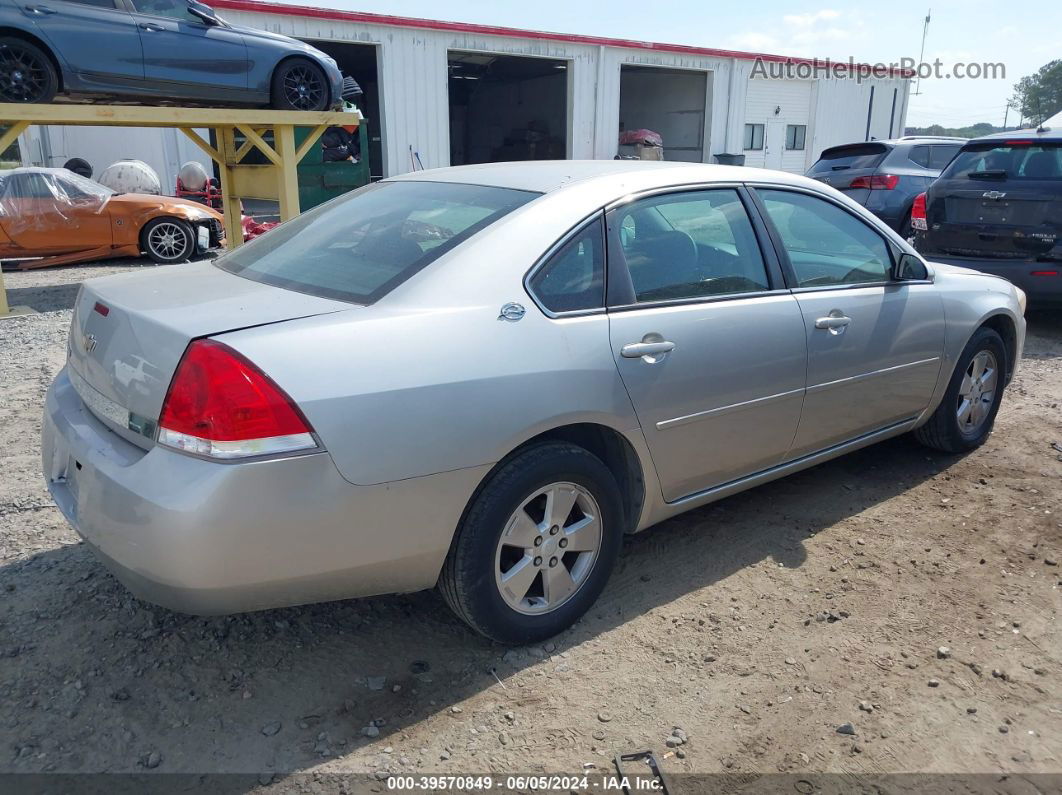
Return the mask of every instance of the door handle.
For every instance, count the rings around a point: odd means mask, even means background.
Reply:
[[[840,313],[835,310],[830,315],[816,319],[815,324],[816,329],[827,329],[833,331],[843,328],[850,324],[851,318]]]
[[[162,32],[167,29],[163,26],[159,25],[155,23],[140,23],[139,27],[143,30],[151,32]]]
[[[26,5],[25,10],[33,14],[44,15],[48,15],[56,13],[55,10],[49,7],[40,5]]]
[[[644,342],[632,343],[625,345],[621,348],[621,355],[625,358],[639,358],[649,356],[655,356],[667,353],[671,351],[675,348],[675,343],[670,341],[663,340],[655,342]]]

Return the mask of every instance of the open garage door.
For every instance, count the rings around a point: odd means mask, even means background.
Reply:
[[[620,132],[627,130],[650,129],[662,135],[665,161],[704,162],[704,142],[707,114],[708,72],[627,65],[621,67],[620,94]]]
[[[452,51],[448,55],[448,76],[450,127],[450,163],[456,165],[505,161],[563,159],[568,156],[568,66],[566,61],[551,59]]]
[[[369,145],[368,160],[372,179],[381,179],[384,175],[382,148],[381,104],[378,77],[377,45],[356,43],[332,40],[308,40],[306,41],[334,58],[343,74],[353,77],[364,91],[364,96],[359,103],[359,109],[367,120]]]

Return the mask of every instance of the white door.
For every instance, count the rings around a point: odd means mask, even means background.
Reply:
[[[769,121],[766,126],[766,131],[764,145],[765,150],[764,154],[765,158],[764,167],[768,169],[781,170],[785,141],[786,125],[785,121]]]

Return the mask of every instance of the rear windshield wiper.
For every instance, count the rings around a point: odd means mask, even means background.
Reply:
[[[1007,176],[1007,172],[1002,169],[992,169],[990,170],[973,171],[968,173],[968,178],[975,179],[1005,179]]]
[[[834,171],[842,170],[846,170],[851,168],[851,166],[847,165],[838,165],[830,167],[832,168],[830,169]]]

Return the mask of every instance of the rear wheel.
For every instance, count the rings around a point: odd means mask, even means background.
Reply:
[[[607,581],[618,554],[622,538],[622,510],[619,490],[610,471],[597,457],[582,448],[567,443],[551,442],[528,448],[503,465],[484,486],[467,513],[441,573],[439,585],[444,598],[457,615],[479,633],[502,643],[521,644],[543,640],[569,627],[594,603]]]
[[[948,453],[960,453],[975,449],[983,443],[991,432],[1002,398],[1006,368],[1006,351],[1002,338],[995,330],[982,328],[977,331],[963,350],[942,401],[927,423],[915,431],[916,438],[925,445]]]
[[[58,90],[58,76],[54,64],[43,50],[30,42],[14,37],[0,37],[0,102],[13,103],[48,103],[53,100]]]
[[[281,63],[275,70],[272,81],[272,107],[276,109],[308,111],[318,111],[327,109],[329,102],[329,85],[323,70],[313,62],[303,58],[294,58]]]
[[[158,264],[169,264],[187,261],[195,251],[195,233],[191,225],[182,219],[171,217],[162,217],[151,220],[144,228],[142,235],[142,245],[147,254]]]

